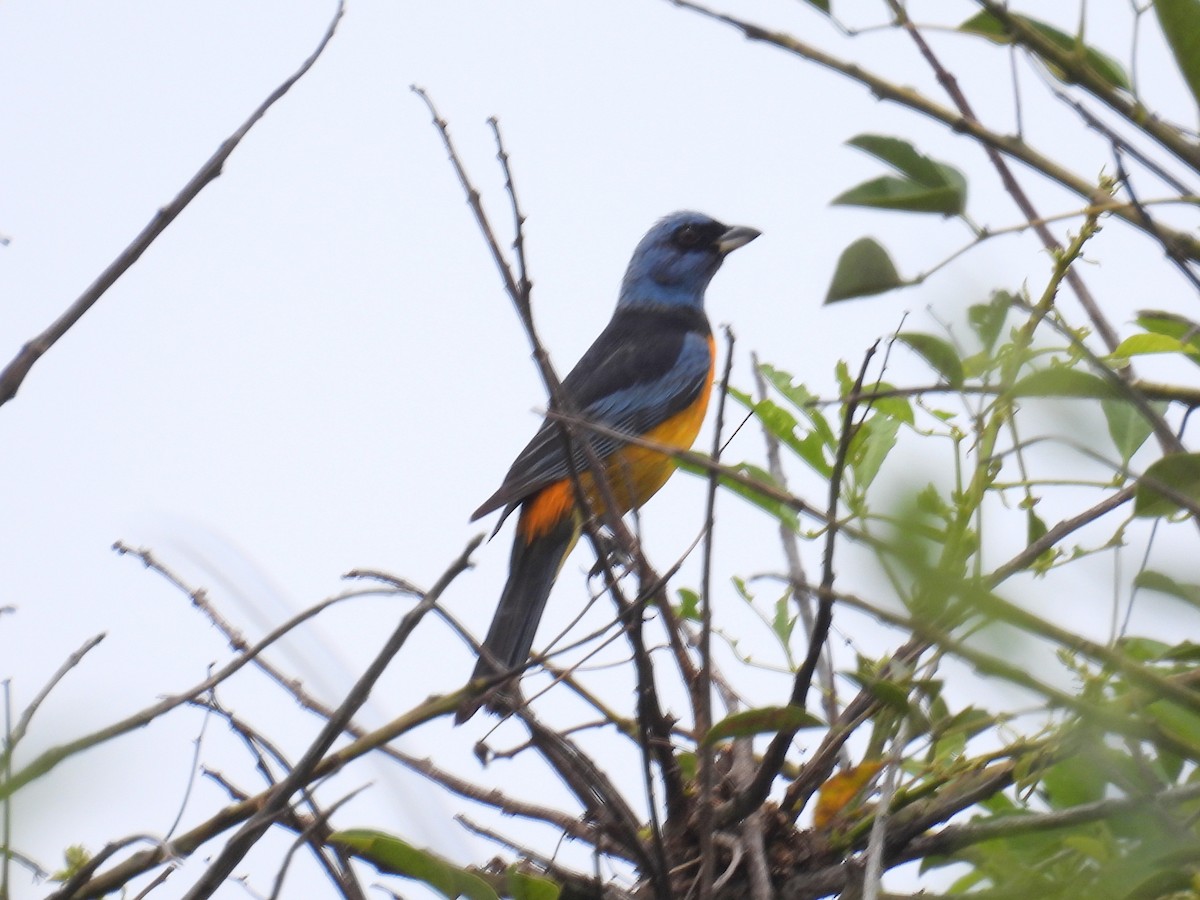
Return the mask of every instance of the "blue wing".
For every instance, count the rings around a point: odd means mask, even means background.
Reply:
[[[713,366],[708,324],[702,313],[656,310],[620,310],[563,382],[563,390],[584,417],[619,432],[638,435],[646,433],[695,401],[702,391]],[[558,424],[548,418],[512,465],[500,489],[474,513],[473,519],[503,507],[511,508],[544,487],[569,476],[564,443]],[[626,443],[614,437],[592,434],[588,437],[597,455],[604,458]],[[587,469],[585,453],[576,447],[573,464],[577,472]]]

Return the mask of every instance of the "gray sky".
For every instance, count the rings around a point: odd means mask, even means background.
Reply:
[[[828,207],[830,198],[883,168],[842,143],[861,131],[898,135],[969,173],[971,211],[994,228],[1018,221],[980,152],[838,78],[659,1],[401,4],[356,0],[318,65],[250,133],[219,178],[33,371],[15,401],[0,410],[0,603],[19,607],[0,621],[0,660],[18,710],[86,637],[109,634],[37,716],[26,753],[64,741],[201,680],[210,661],[227,659],[225,644],[175,589],[108,548],[116,538],[151,548],[252,636],[341,587],[340,574],[354,567],[381,568],[428,586],[481,527],[466,522],[535,427],[544,396],[524,340],[424,108],[407,87],[416,81],[433,94],[498,225],[510,224],[486,117],[499,115],[526,212],[537,324],[562,373],[607,321],[630,250],[655,218],[683,207],[761,229],[764,237],[730,259],[708,293],[710,318],[737,331],[735,382],[748,387],[751,350],[829,394],[838,358],[856,365],[868,343],[899,326],[935,331],[926,309],[951,322],[997,287],[1041,286],[1046,257],[1028,236],[991,242],[916,290],[827,308],[820,306],[840,249],[865,233],[882,239],[906,275],[928,268],[970,237],[960,223]],[[13,240],[0,251],[0,354],[5,360],[60,313],[317,42],[334,4],[277,0],[183,4],[25,0],[0,5],[0,231]],[[200,715],[186,712],[67,764],[17,797],[17,847],[52,866],[63,844],[166,829],[180,804]],[[327,700],[336,700],[407,606],[375,599],[343,607],[277,657]],[[462,804],[429,798],[382,767],[352,784],[379,779],[341,824],[379,824],[467,861],[490,854],[446,824]],[[472,667],[466,648],[432,621],[396,663],[366,719],[383,721],[428,694],[458,688]],[[1122,328],[1139,305],[1168,307],[1185,292],[1176,278],[1145,284],[1158,253],[1114,224],[1094,245],[1105,263],[1088,280]],[[872,35],[847,43],[804,3],[736,3],[740,15],[788,29],[935,92],[909,48]],[[726,576],[778,568],[770,523],[723,499],[716,597],[741,624]],[[698,533],[704,484],[680,476],[650,506],[643,523],[652,559],[668,565]],[[977,67],[978,47],[959,37],[934,33],[934,44],[999,131],[1014,128],[1008,69]],[[1062,114],[1024,69],[1026,133],[1091,178],[1111,163],[1103,145],[1059,131]],[[485,630],[507,566],[508,532],[483,547],[445,602],[479,631]],[[295,755],[313,724],[251,674],[221,694],[231,707],[279,730]],[[1139,71],[1151,102],[1189,123],[1194,115],[1155,34],[1147,34]],[[407,746],[471,772],[470,742],[488,728],[482,716],[458,733],[438,722]],[[213,721],[204,742],[204,762],[257,790],[243,750]],[[1088,37],[1121,58],[1128,4],[1107,2]],[[727,450],[731,459],[762,459],[758,434],[748,427]],[[1045,213],[1079,205],[1025,175]],[[202,782],[187,815],[191,822],[221,801],[218,790]],[[897,358],[891,381],[931,381],[918,363]],[[552,599],[543,639],[576,612]],[[563,570],[577,592],[589,559],[581,552]],[[853,637],[880,653],[893,638],[858,632]],[[699,583],[695,558],[677,584]]]

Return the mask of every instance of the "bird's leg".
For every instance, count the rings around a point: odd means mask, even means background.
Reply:
[[[596,531],[596,541],[597,559],[589,571],[588,576],[589,580],[603,576],[611,569],[615,575],[619,575],[618,570],[628,570],[633,563],[609,529],[601,528]]]

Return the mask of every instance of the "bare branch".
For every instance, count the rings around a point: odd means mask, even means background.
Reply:
[[[290,77],[280,84],[218,148],[169,204],[161,208],[137,236],[61,316],[37,336],[28,341],[0,373],[0,406],[13,398],[33,366],[104,294],[141,256],[208,184],[220,176],[225,163],[242,140],[272,106],[288,92],[309,70],[321,55],[332,38],[344,11],[344,0],[339,0],[336,11],[316,49]]]
[[[282,781],[268,793],[261,807],[230,839],[215,860],[185,895],[185,900],[201,900],[215,892],[249,850],[270,827],[287,806],[293,793],[308,781],[325,755],[352,717],[367,699],[372,687],[422,619],[434,606],[447,586],[470,565],[470,556],[482,539],[477,537],[470,542],[465,550],[427,593],[416,607],[405,615],[400,623],[305,753]]]
[[[58,685],[68,672],[80,663],[85,655],[100,643],[107,636],[104,632],[87,640],[76,651],[71,654],[27,706],[7,737],[3,751],[0,755],[0,767],[7,767],[13,751],[26,734],[32,718],[53,689]]]

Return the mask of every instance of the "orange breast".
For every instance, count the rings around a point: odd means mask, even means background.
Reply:
[[[610,456],[606,462],[606,476],[620,514],[641,506],[661,488],[676,468],[676,460],[667,454],[639,446],[627,445]],[[517,528],[527,542],[545,533],[574,508],[574,488],[570,478],[551,484],[523,506]],[[646,439],[684,451],[691,447],[702,425],[712,387],[713,371],[712,367],[699,395],[693,404],[644,434]],[[596,515],[602,515],[605,508],[590,472],[582,472],[580,482]],[[710,336],[710,347],[715,357],[715,343]]]

